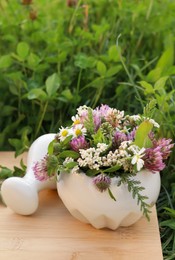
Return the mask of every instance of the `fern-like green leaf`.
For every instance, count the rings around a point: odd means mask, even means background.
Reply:
[[[157,102],[155,99],[152,99],[145,107],[143,113],[143,115],[147,118],[152,118],[156,110],[156,106]]]
[[[87,130],[88,133],[92,135],[93,133],[94,135],[95,127],[93,117],[93,112],[91,111],[94,111],[90,108],[88,108],[88,116],[86,120],[84,121],[84,125]]]
[[[149,220],[150,220],[150,218],[149,214],[151,213],[150,209],[150,205],[145,201],[149,198],[148,197],[141,194],[140,191],[143,191],[145,188],[141,186],[139,185],[141,185],[140,181],[136,181],[131,178],[131,174],[123,174],[121,177],[121,183],[127,185],[128,191],[131,192],[133,199],[137,199],[137,204],[140,205],[140,209],[143,213],[144,216]]]

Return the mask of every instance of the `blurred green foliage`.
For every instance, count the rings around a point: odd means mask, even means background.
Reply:
[[[67,123],[68,118],[75,113],[77,107],[84,104],[94,107],[103,103],[127,112],[138,114],[150,100],[155,99],[157,103],[157,111],[153,117],[161,124],[160,135],[175,140],[175,79],[174,50],[175,20],[174,16],[175,10],[175,1],[167,0],[103,0],[99,1],[93,0],[66,1],[60,0],[17,0],[13,1],[7,0],[0,0],[0,150],[15,150],[17,155],[28,149],[31,143],[40,135],[50,132],[57,132],[60,126]],[[173,152],[167,168],[162,175],[162,180],[172,199],[172,190],[171,183],[175,183],[175,152]],[[174,210],[169,204],[170,200],[165,198],[163,190],[163,204],[158,202],[158,211],[164,216],[160,218],[165,221],[169,218],[174,218]],[[175,245],[175,232],[168,241],[166,236],[161,237],[165,250],[165,259],[171,259],[171,244]],[[171,212],[167,210],[167,214],[162,212],[165,205],[171,208]],[[8,173],[8,169],[2,168],[4,174]],[[162,227],[167,226],[169,222],[163,222]]]

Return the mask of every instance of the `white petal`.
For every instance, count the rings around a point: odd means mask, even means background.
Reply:
[[[132,159],[131,164],[133,164],[134,165],[137,161],[137,156],[134,156]]]
[[[139,159],[137,163],[137,170],[140,171],[144,164],[144,161],[141,159]]]

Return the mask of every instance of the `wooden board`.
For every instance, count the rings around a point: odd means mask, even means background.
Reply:
[[[33,260],[37,259],[48,260],[131,260],[163,260],[157,218],[155,207],[153,209],[150,222],[143,218],[131,227],[125,228],[119,228],[115,232],[107,229],[97,230],[90,225],[82,223],[72,217],[62,203],[55,190],[46,190],[39,193],[40,204],[36,213],[30,216],[23,216],[15,214],[11,210],[0,204],[0,260]],[[0,152],[0,164],[11,168],[15,165],[19,165],[20,157],[15,160],[12,152]],[[26,154],[25,159],[26,162]]]

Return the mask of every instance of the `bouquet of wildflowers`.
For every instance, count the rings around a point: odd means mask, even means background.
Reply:
[[[138,173],[142,169],[148,169],[153,175],[165,168],[165,161],[169,156],[173,146],[171,139],[159,138],[159,140],[156,136],[158,132],[159,124],[147,115],[152,111],[148,105],[144,111],[144,115],[125,115],[124,111],[120,111],[107,105],[102,105],[94,109],[86,106],[80,106],[77,110],[77,114],[71,118],[72,122],[70,126],[61,127],[53,140],[48,147],[48,154],[40,161],[36,162],[33,168],[36,178],[41,181],[53,177],[61,172],[65,172],[69,174],[74,173],[83,173],[93,178],[92,182],[101,193],[107,190],[112,199],[116,200],[110,190],[111,178],[116,177],[120,177],[119,186],[122,182],[128,185],[128,190],[132,192],[133,197],[137,196],[138,200],[145,215],[147,216],[149,211],[148,206],[145,201],[146,197],[141,195],[139,192],[145,188],[139,186],[139,181],[134,181],[130,178]]]

